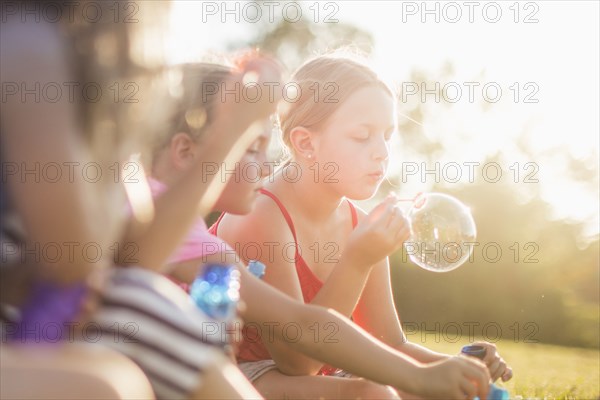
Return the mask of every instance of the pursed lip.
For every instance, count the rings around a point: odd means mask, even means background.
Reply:
[[[369,177],[371,177],[379,179],[383,178],[384,174],[385,173],[381,170],[380,170],[368,174]]]

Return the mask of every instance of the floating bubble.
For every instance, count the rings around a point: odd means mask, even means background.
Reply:
[[[411,236],[404,244],[407,253],[412,261],[420,267],[430,271],[439,272],[446,272],[458,268],[469,258],[473,250],[473,246],[476,236],[476,227],[469,208],[452,196],[439,193],[427,193],[418,195],[414,200],[412,207],[407,215],[410,225]]]

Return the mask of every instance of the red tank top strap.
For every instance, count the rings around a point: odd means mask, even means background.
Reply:
[[[259,192],[271,198],[276,204],[280,210],[286,221],[290,229],[294,239],[296,252],[296,258],[299,256],[298,245],[295,229],[293,222],[289,213],[283,204],[278,198],[275,194],[263,188],[260,188]]]
[[[215,221],[208,230],[209,232],[210,233],[215,236],[218,236],[218,227],[221,221],[226,213],[224,212],[222,212],[218,218],[216,222]]]
[[[352,202],[351,203],[348,199],[347,201],[350,208],[352,220],[352,227],[355,228],[358,222],[358,217],[356,209]]]

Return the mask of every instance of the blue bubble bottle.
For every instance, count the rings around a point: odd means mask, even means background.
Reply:
[[[239,273],[234,266],[218,264],[207,264],[204,269],[193,282],[190,288],[190,294],[196,305],[210,317],[219,320],[228,322],[234,319],[236,315],[239,298],[239,290],[240,286]]]

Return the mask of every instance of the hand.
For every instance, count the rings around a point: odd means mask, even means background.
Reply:
[[[235,95],[231,93],[220,96],[226,100],[218,105],[217,112],[219,118],[234,121],[239,130],[243,131],[250,126],[253,122],[267,119],[271,114],[275,113],[277,105],[282,96],[282,73],[283,69],[277,61],[257,53],[252,52],[238,59],[237,68],[233,70],[232,74],[223,85],[228,92],[235,90]]]
[[[351,234],[346,245],[346,257],[350,260],[354,260],[357,265],[370,267],[390,254],[399,248],[410,235],[409,226],[408,222],[397,205],[397,198],[391,195],[373,209],[357,226]]]
[[[237,317],[231,321],[227,322],[226,327],[226,337],[227,345],[225,346],[225,350],[229,357],[231,358],[232,362],[236,363],[236,358],[239,352],[243,337],[242,335],[243,321],[241,318]]]
[[[474,399],[477,395],[480,399],[486,399],[489,388],[490,376],[486,367],[480,360],[465,356],[455,356],[448,359],[429,364],[422,368],[422,379],[419,379],[420,387],[415,388],[415,394],[428,398]]]
[[[491,377],[494,382],[499,378],[502,378],[502,381],[505,382],[511,379],[513,375],[512,370],[500,356],[497,351],[495,344],[483,341],[473,343],[473,345],[483,346],[486,350],[486,355],[482,361],[486,364],[489,370]]]

